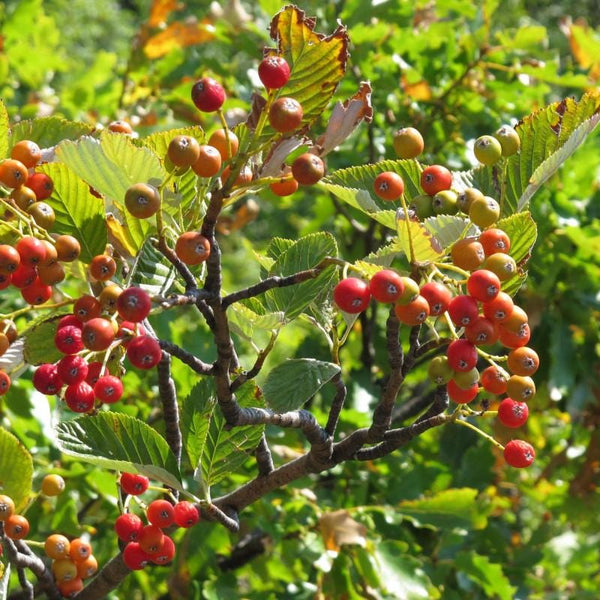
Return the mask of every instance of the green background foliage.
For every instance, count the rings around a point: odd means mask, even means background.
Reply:
[[[507,469],[493,446],[467,429],[451,425],[422,435],[401,451],[374,463],[350,463],[273,493],[242,512],[242,534],[235,536],[216,524],[205,523],[177,536],[177,557],[173,568],[154,568],[129,576],[112,598],[268,599],[340,598],[547,599],[596,599],[600,593],[598,524],[600,444],[600,325],[600,150],[596,133],[542,187],[529,206],[539,229],[528,276],[516,299],[531,317],[532,343],[542,359],[530,419],[522,434],[535,445],[539,457],[528,471]],[[600,77],[600,29],[594,1],[547,3],[522,0],[387,2],[345,1],[327,3],[304,1],[300,7],[318,18],[318,31],[333,32],[341,18],[351,39],[348,73],[333,97],[343,100],[354,94],[361,80],[371,81],[374,119],[328,156],[328,171],[393,158],[393,130],[411,124],[422,131],[427,145],[423,161],[465,170],[473,167],[472,141],[551,102],[597,88]],[[249,110],[261,48],[271,43],[267,29],[271,16],[284,4],[276,0],[172,3],[155,1],[20,0],[1,2],[0,94],[13,122],[48,115],[83,121],[93,128],[120,117],[130,120],[140,135],[197,124],[209,132],[219,125],[195,110],[188,95],[191,80],[208,73],[222,79],[229,95],[225,108],[233,121]],[[228,234],[220,236],[227,292],[255,282],[262,272],[284,273],[295,255],[285,242],[308,234],[327,256],[336,245],[348,261],[363,257],[389,242],[390,231],[320,185],[281,200],[268,192],[238,201],[228,208]],[[116,540],[109,525],[117,515],[114,474],[59,453],[50,428],[63,415],[53,401],[34,393],[27,373],[0,402],[2,421],[34,455],[34,490],[48,469],[65,476],[69,491],[55,500],[38,498],[26,513],[39,540],[55,529],[74,536],[89,530],[100,565],[116,552]],[[349,385],[348,407],[341,415],[340,432],[369,424],[369,410],[381,390],[385,349],[383,334],[384,311],[375,308],[364,316],[340,354]],[[274,291],[267,316],[249,302],[233,315],[237,335],[264,348],[270,331],[303,307],[283,289]],[[329,360],[321,331],[304,318],[282,328],[262,376],[288,357]],[[206,443],[185,449],[190,456],[212,455],[213,496],[236,487],[254,472],[235,439],[237,474],[225,476],[220,466],[229,459],[210,431],[202,430]],[[208,332],[183,310],[182,318],[156,317],[156,332],[211,362],[215,357]],[[129,398],[113,408],[134,429],[152,421],[156,382],[133,371],[124,376]],[[190,371],[174,361],[173,376],[179,388],[204,399],[201,406],[183,403],[188,427],[199,435],[198,415],[213,410],[208,394],[197,389]],[[266,434],[279,436],[273,449],[278,465],[302,449],[302,438],[294,431],[269,430]],[[84,189],[76,191],[89,212],[88,254],[104,247],[101,232],[94,235],[95,199]],[[76,185],[69,175],[89,165],[68,162],[70,141],[59,148],[69,167],[47,166],[65,189]],[[431,393],[421,365],[403,388],[401,401]],[[308,403],[322,423],[334,389],[326,383]],[[109,138],[98,145],[87,142],[94,165],[102,158],[111,170]],[[129,183],[114,170],[114,201]],[[166,285],[169,273],[148,273],[147,284]],[[139,229],[128,242],[137,250],[148,231]],[[253,363],[251,345],[239,356],[244,367]],[[260,207],[256,219],[245,218],[250,200]],[[505,442],[507,433],[491,424],[489,431]],[[318,118],[316,130],[325,131],[328,112]],[[146,151],[132,144],[124,152],[140,155]],[[69,213],[55,205],[59,218],[68,221]],[[0,313],[14,300],[1,296]],[[148,173],[161,167],[139,160]],[[167,463],[165,477],[180,477]],[[64,432],[78,424],[67,420]]]

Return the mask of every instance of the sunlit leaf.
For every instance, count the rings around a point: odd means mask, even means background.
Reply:
[[[7,431],[4,427],[0,427],[0,494],[6,495],[12,498],[17,513],[21,512],[27,504],[32,491],[33,463],[31,455],[16,437]]]
[[[200,22],[174,22],[169,25],[162,31],[150,37],[146,42],[143,48],[146,55],[149,59],[157,59],[167,54],[171,51],[176,48],[186,47],[209,42],[215,38],[215,29],[210,20],[205,19]]]
[[[339,510],[331,512],[326,512],[322,514],[319,520],[320,529],[326,549],[331,550],[338,551],[342,545],[349,544],[356,544],[364,547],[366,544],[366,537],[367,529],[365,525],[353,519],[347,510]]]

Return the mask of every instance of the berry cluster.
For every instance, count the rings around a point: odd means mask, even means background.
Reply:
[[[476,139],[473,150],[476,158],[481,163],[488,166],[494,165],[503,157],[508,157],[518,152],[520,148],[520,138],[516,130],[508,125],[502,125],[493,135],[483,135]]]
[[[55,347],[65,356],[55,363],[44,363],[34,372],[33,385],[38,391],[47,395],[60,394],[69,408],[75,412],[86,413],[94,409],[97,402],[116,403],[123,395],[123,384],[118,376],[109,374],[105,364],[111,350],[122,345],[132,366],[142,369],[149,369],[157,365],[163,354],[157,339],[147,335],[141,323],[148,315],[151,309],[151,299],[147,292],[137,286],[122,290],[115,285],[104,287],[98,298],[89,294],[81,297],[74,303],[73,313],[59,319],[54,340]],[[94,360],[99,354],[104,360]]]
[[[188,528],[194,525],[199,521],[200,515],[195,505],[187,501],[180,501],[174,504],[165,499],[158,499],[151,502],[146,509],[147,524],[136,514],[129,512],[121,514],[115,522],[115,530],[119,539],[126,544],[123,550],[123,560],[128,567],[133,570],[140,570],[150,563],[162,565],[171,562],[175,554],[175,546],[172,538],[165,534],[164,530],[173,526]],[[120,480],[121,489],[124,493],[133,496],[138,496],[146,491],[149,486],[148,478],[140,474],[122,473]]]
[[[393,303],[395,313],[399,321],[410,326],[418,326],[431,319],[430,325],[433,329],[436,323],[446,321],[453,338],[447,348],[446,355],[433,358],[429,365],[429,376],[436,385],[446,385],[449,397],[458,404],[472,403],[482,389],[494,395],[508,395],[501,402],[498,409],[498,419],[508,427],[515,428],[525,424],[529,413],[527,403],[535,394],[536,390],[532,377],[539,365],[539,359],[535,351],[526,346],[531,335],[526,312],[514,304],[510,295],[502,291],[502,283],[516,274],[517,266],[509,254],[510,240],[505,231],[495,228],[487,228],[477,237],[460,240],[451,248],[452,270],[464,273],[465,279],[461,281],[446,276],[438,269],[431,269],[429,280],[420,286],[415,280],[390,269],[383,269],[374,274],[368,282],[356,277],[345,278],[336,285],[333,296],[336,305],[345,312],[356,314],[366,309],[372,298],[381,303]],[[505,458],[509,464],[519,467],[528,466],[533,460],[536,452],[525,442],[516,440],[506,445]],[[479,347],[497,344],[510,350],[506,360],[509,373]],[[480,373],[477,367],[480,357],[492,363]]]

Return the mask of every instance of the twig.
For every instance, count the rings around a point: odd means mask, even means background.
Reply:
[[[159,395],[161,400],[165,425],[165,436],[168,444],[177,460],[177,464],[180,465],[182,448],[182,438],[179,421],[179,410],[177,400],[177,394],[174,382],[171,376],[171,358],[169,354],[163,350],[162,357],[157,366]]]
[[[202,516],[208,520],[217,521],[234,533],[240,532],[239,531],[240,526],[237,511],[229,506],[222,508],[213,503],[200,505]]]
[[[197,283],[194,276],[185,264],[181,261],[173,250],[168,246],[164,237],[160,237],[155,246],[172,264],[185,282],[186,286],[186,291],[188,291],[197,289]]]
[[[260,351],[254,364],[249,370],[239,375],[231,384],[231,391],[234,392],[247,381],[254,378],[260,371],[268,355],[272,349],[277,338],[277,334],[275,332],[271,337],[266,347],[261,351]]]
[[[169,354],[176,357],[182,362],[187,365],[195,372],[202,375],[214,375],[214,366],[204,362],[182,348],[166,340],[159,339],[158,341],[161,348]]]
[[[332,379],[332,381],[336,387],[337,391],[332,401],[325,430],[330,436],[333,436],[336,430],[340,415],[344,405],[347,394],[347,390],[339,372]]]
[[[272,456],[264,432],[255,451],[255,457],[257,461],[258,470],[260,476],[265,476],[269,474],[274,470],[274,466]]]

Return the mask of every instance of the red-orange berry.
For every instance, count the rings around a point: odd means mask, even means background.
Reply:
[[[175,249],[175,253],[181,261],[188,265],[196,265],[206,261],[210,255],[210,243],[208,239],[199,232],[195,231],[189,231],[180,235],[176,242]]]
[[[152,524],[162,528],[168,527],[174,523],[174,507],[169,501],[160,499],[159,500],[155,500],[148,505],[147,514],[148,521]]]
[[[374,274],[369,283],[369,290],[371,294],[378,302],[385,303],[391,303],[397,301],[404,291],[404,284],[401,276],[395,271],[388,269],[384,269]]]
[[[123,491],[127,494],[136,496],[145,492],[149,485],[149,478],[143,475],[124,472],[121,474],[120,481],[120,485]]]
[[[213,177],[220,171],[222,163],[221,154],[218,149],[210,145],[199,145],[199,152],[197,160],[192,165],[192,169],[199,177]]]
[[[394,201],[400,199],[400,198],[404,192],[404,182],[401,176],[395,172],[387,171],[379,174],[375,179],[373,185],[374,193],[380,198],[386,201]]]
[[[426,194],[433,196],[440,191],[450,189],[452,182],[452,176],[450,171],[446,167],[439,165],[433,165],[425,168],[421,175],[421,187]]]
[[[452,299],[452,292],[445,286],[439,282],[431,281],[422,286],[420,289],[420,293],[428,302],[431,316],[438,316],[442,314],[447,310]]]
[[[539,356],[533,349],[523,346],[512,350],[508,355],[507,360],[508,369],[515,375],[526,376],[531,376],[537,371],[539,364]]]
[[[506,374],[494,365],[491,365],[482,371],[480,380],[483,388],[490,393],[498,395],[506,393],[508,378]]]
[[[317,155],[310,153],[304,153],[295,159],[292,165],[292,173],[294,177],[300,185],[314,185],[325,175],[325,166],[322,159]]]
[[[7,537],[13,540],[20,540],[26,537],[29,531],[29,522],[23,515],[13,514],[4,520],[4,532]]]
[[[144,527],[143,522],[140,517],[132,513],[125,513],[118,517],[115,522],[115,530],[120,540],[127,542],[137,541],[142,528]]]
[[[356,314],[361,312],[366,309],[369,303],[371,295],[367,282],[354,277],[349,277],[340,281],[334,289],[333,296],[334,301],[339,308],[343,311],[352,314]]]
[[[27,169],[33,168],[42,158],[42,153],[40,147],[34,142],[30,140],[21,140],[15,144],[11,150],[11,158],[19,161],[24,164]]]
[[[461,339],[452,341],[447,349],[448,363],[453,370],[458,371],[468,371],[474,368],[477,362],[477,351],[475,346],[467,340]]]
[[[396,315],[401,322],[410,326],[414,326],[422,324],[429,315],[430,308],[428,302],[423,296],[419,295],[412,301],[407,304],[396,304],[394,310]]]
[[[525,402],[520,402],[516,401],[511,398],[505,398],[500,404],[498,408],[498,417],[502,424],[511,428],[516,428],[522,426],[527,422],[529,413],[528,406]]]
[[[535,458],[535,449],[528,443],[521,440],[512,440],[506,444],[504,451],[504,458],[509,465],[518,468],[524,468],[530,466],[533,462]]]

